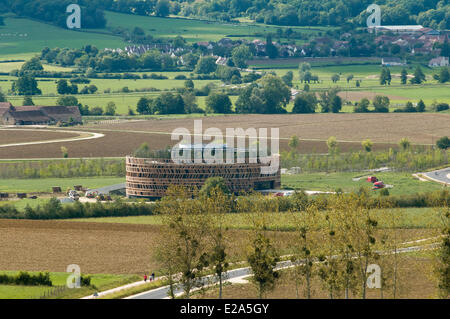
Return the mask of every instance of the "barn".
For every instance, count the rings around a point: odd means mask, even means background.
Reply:
[[[5,104],[0,104],[0,123],[6,125],[49,125],[58,123],[77,124],[81,124],[82,120],[81,115],[77,106],[26,106],[14,107],[9,102],[7,106],[6,102]]]

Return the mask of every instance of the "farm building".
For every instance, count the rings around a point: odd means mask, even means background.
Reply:
[[[7,125],[43,125],[59,123],[70,123],[75,124],[82,123],[81,115],[77,106],[29,106],[15,107],[10,104],[4,106],[0,105],[0,123]]]
[[[126,193],[128,197],[160,198],[164,196],[167,189],[171,185],[183,185],[192,190],[201,188],[205,181],[211,177],[223,177],[230,191],[236,194],[243,192],[252,190],[271,189],[280,187],[281,183],[280,171],[278,168],[275,173],[267,174],[263,173],[262,167],[271,165],[259,158],[255,163],[251,163],[247,158],[244,163],[177,163],[170,159],[140,158],[126,156]]]

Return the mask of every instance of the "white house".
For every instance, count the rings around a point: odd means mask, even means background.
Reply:
[[[442,67],[449,66],[449,58],[447,57],[441,57],[443,56],[435,58],[429,61],[429,67]]]

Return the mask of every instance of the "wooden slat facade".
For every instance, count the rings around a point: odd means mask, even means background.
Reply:
[[[236,194],[242,191],[248,191],[260,187],[264,184],[269,185],[269,188],[276,188],[281,186],[280,170],[273,174],[261,174],[261,167],[267,164],[257,163],[215,164],[179,164],[175,163],[170,160],[162,159],[136,158],[128,156],[126,159],[126,191],[128,197],[135,197],[158,198],[163,197],[167,189],[170,185],[183,185],[192,188],[201,188],[207,178],[218,176],[223,177],[231,191]]]

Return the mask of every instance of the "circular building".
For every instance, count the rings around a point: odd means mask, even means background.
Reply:
[[[164,196],[167,189],[170,185],[181,185],[186,186],[192,189],[201,187],[208,178],[218,176],[224,178],[230,191],[236,194],[243,191],[278,188],[281,184],[280,171],[277,167],[276,172],[271,174],[265,174],[262,168],[269,165],[264,164],[259,160],[255,163],[238,163],[230,164],[184,163],[176,163],[170,159],[139,158],[128,156],[126,158],[126,192],[128,197],[160,198]]]

